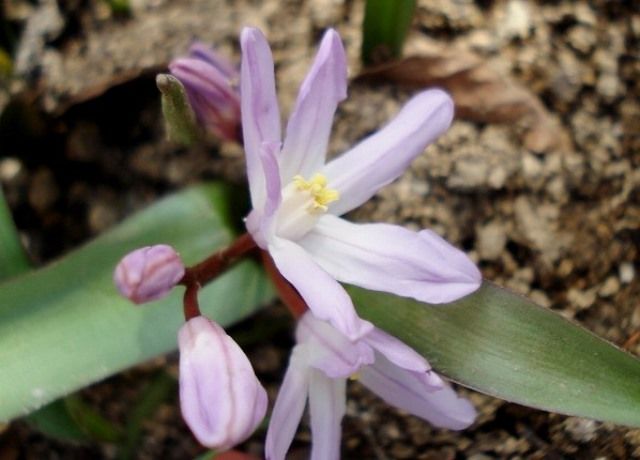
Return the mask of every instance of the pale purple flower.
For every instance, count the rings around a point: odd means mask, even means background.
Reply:
[[[202,43],[196,42],[190,47],[188,56],[175,59],[170,63],[169,68],[171,72],[184,86],[190,104],[200,124],[207,130],[223,140],[239,141],[240,119],[240,100],[238,88],[239,73],[237,68],[213,50]]]
[[[185,267],[177,252],[170,246],[161,244],[137,249],[124,256],[118,264],[114,272],[114,284],[122,296],[138,304],[160,299],[168,294],[182,278],[185,272]]]
[[[293,350],[287,370],[273,409],[266,440],[266,456],[268,460],[283,460],[294,436],[308,400],[313,441],[311,459],[332,460],[340,457],[341,420],[345,413],[346,397],[346,381],[350,376],[358,380],[388,403],[425,420],[438,427],[459,430],[468,427],[475,419],[476,411],[468,400],[458,397],[451,387],[434,372],[424,358],[402,342],[381,330],[374,328],[357,340],[351,341],[328,323],[321,321],[308,312],[301,318],[296,331],[297,344]]]
[[[280,114],[276,97],[272,56],[265,38],[259,30],[247,27],[241,34],[242,59],[241,70],[241,113],[248,174],[253,209],[247,218],[247,227],[259,246],[269,252],[282,275],[295,287],[318,318],[329,321],[352,340],[372,330],[371,324],[358,318],[349,297],[338,281],[409,297],[428,303],[447,303],[470,293],[479,288],[481,276],[476,266],[460,251],[430,230],[414,232],[388,224],[354,224],[337,217],[365,203],[382,187],[400,176],[414,158],[448,128],[453,118],[453,102],[446,93],[436,89],[422,92],[413,97],[390,123],[377,133],[365,139],[343,155],[325,164],[326,151],[333,117],[338,103],[346,97],[347,74],[345,53],[340,38],[334,30],[326,31],[312,67],[301,87],[296,104],[287,126],[284,142],[281,137]]]
[[[225,450],[247,439],[253,432],[264,417],[267,407],[267,393],[259,382],[246,355],[218,324],[202,316],[198,316],[187,321],[179,331],[178,340],[180,355],[180,401],[183,418],[199,442],[206,447]]]

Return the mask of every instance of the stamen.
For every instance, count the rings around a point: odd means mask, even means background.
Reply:
[[[327,188],[327,180],[325,176],[321,174],[315,174],[309,181],[305,180],[301,175],[296,175],[293,179],[293,183],[298,191],[307,191],[311,196],[313,200],[307,208],[307,211],[312,214],[322,213],[328,211],[328,206],[327,205],[339,199],[339,192],[336,190]]]

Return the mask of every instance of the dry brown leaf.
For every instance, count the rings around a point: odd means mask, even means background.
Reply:
[[[518,123],[525,127],[523,140],[525,147],[536,152],[543,152],[556,148],[563,137],[560,131],[539,99],[530,91],[501,74],[479,56],[468,51],[464,51],[433,47],[428,51],[422,51],[420,55],[411,56],[398,61],[364,70],[356,80],[363,81],[385,81],[413,87],[440,86],[449,91],[455,100],[457,115],[470,120],[491,123]]]

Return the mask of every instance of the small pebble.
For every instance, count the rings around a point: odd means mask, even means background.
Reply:
[[[624,284],[628,284],[634,279],[635,275],[635,269],[632,263],[628,262],[624,262],[619,267],[619,273],[620,281]]]
[[[598,292],[600,296],[605,298],[613,295],[620,290],[620,283],[617,277],[613,276],[609,276],[605,281],[600,288]]]
[[[23,166],[19,159],[9,157],[11,158],[5,158],[0,161],[0,179],[3,181],[8,182],[12,180],[17,177],[22,170]]]

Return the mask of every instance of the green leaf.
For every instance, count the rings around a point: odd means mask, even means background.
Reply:
[[[106,442],[116,442],[122,438],[123,433],[120,427],[106,419],[82,400],[80,396],[76,394],[64,398],[64,404],[67,412],[79,428],[85,432],[91,439]]]
[[[404,341],[426,357],[434,368],[454,381],[492,396],[545,410],[640,427],[640,361],[557,314],[511,292],[486,282],[477,292],[449,305],[429,306],[410,299],[348,287],[361,316]]]
[[[362,61],[366,64],[374,64],[384,62],[401,56],[404,42],[409,29],[415,8],[415,0],[366,0],[365,15],[363,25],[363,37],[361,53]]]
[[[90,439],[86,434],[90,431],[85,429],[76,422],[77,417],[73,417],[69,410],[72,406],[76,408],[76,412],[86,412],[89,416],[82,416],[83,420],[99,420],[99,416],[85,405],[78,404],[74,405],[65,399],[59,399],[48,404],[37,411],[32,413],[26,418],[26,422],[37,430],[51,437],[65,441],[84,442]],[[28,271],[30,267],[28,259],[24,251],[9,208],[0,188],[0,279],[6,279]]]
[[[119,460],[127,460],[135,458],[136,448],[143,434],[143,423],[173,394],[175,394],[177,387],[177,381],[164,371],[160,371],[151,382],[144,390],[131,410],[128,417],[126,428],[126,438],[121,449],[118,454]]]
[[[81,400],[79,395],[75,394],[58,399],[25,417],[25,421],[33,428],[50,437],[68,442],[84,443],[91,441],[115,442],[122,438],[122,431],[119,426],[107,420],[94,409]]]
[[[26,414],[59,397],[155,356],[175,349],[177,330],[183,322],[181,292],[178,288],[167,299],[137,307],[119,296],[112,284],[113,267],[125,253],[139,246],[161,242],[170,244],[178,249],[187,264],[194,263],[216,249],[230,242],[232,235],[230,228],[231,198],[229,188],[210,185],[193,188],[160,201],[89,244],[49,266],[0,285],[0,416],[1,421]],[[273,291],[258,265],[247,260],[228,272],[202,291],[201,302],[203,312],[223,325],[228,325],[248,315],[272,298]]]
[[[64,399],[58,399],[26,417],[27,423],[37,430],[49,436],[63,441],[80,442],[88,441],[89,437],[81,429],[72,417],[67,409]]]
[[[0,84],[2,84],[4,79],[8,79],[11,75],[13,67],[12,59],[8,53],[4,49],[0,48]]]
[[[16,230],[10,210],[6,203],[1,187],[0,189],[0,279],[8,278],[22,273],[28,270],[30,266],[28,259],[25,253]]]

